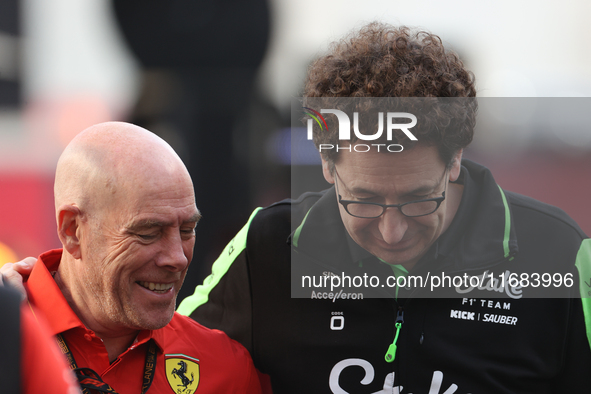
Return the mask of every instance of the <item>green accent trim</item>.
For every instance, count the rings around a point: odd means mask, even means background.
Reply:
[[[388,348],[388,349],[385,355],[385,361],[389,363],[393,362],[395,359],[396,352],[397,348],[397,345],[396,345],[399,335],[401,329],[402,323],[398,322],[399,323],[395,323],[396,331],[395,337],[392,343]]]
[[[396,278],[400,276],[404,277],[408,276],[408,271],[404,266],[396,264],[390,264],[380,258],[378,258],[381,262],[388,265],[392,270]],[[397,300],[399,291],[399,287],[396,285],[395,299]],[[396,284],[398,283],[397,281]]]
[[[298,247],[299,238],[304,224],[306,220],[309,213],[310,213],[311,207],[306,214],[300,225],[297,228],[294,233],[293,240],[292,238],[292,243],[294,247]]]
[[[395,265],[389,264],[393,272],[397,277],[400,276],[404,277],[408,276],[408,271],[401,265]]]
[[[203,282],[203,284],[197,286],[194,293],[183,300],[178,307],[177,312],[183,315],[189,316],[194,310],[208,301],[209,293],[217,286],[219,282],[229,269],[237,257],[246,247],[247,237],[249,228],[252,221],[261,208],[259,207],[253,211],[248,221],[245,225],[237,234],[226,246],[216,261],[212,264],[212,272]]]
[[[591,286],[586,285],[585,281],[588,280],[591,285],[591,239],[586,239],[582,241],[581,246],[577,254],[575,265],[579,273],[579,287],[583,310],[587,337],[591,348]]]
[[[503,242],[504,254],[505,259],[510,256],[509,241],[510,238],[511,220],[510,210],[507,201],[506,197],[501,187],[497,185],[501,194],[501,195],[505,210],[505,221],[504,238]]]

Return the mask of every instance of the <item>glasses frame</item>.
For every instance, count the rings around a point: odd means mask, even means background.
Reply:
[[[417,200],[399,204],[383,204],[370,202],[349,200],[344,200],[340,194],[336,178],[340,178],[335,165],[334,169],[336,175],[335,180],[335,185],[339,203],[343,206],[346,212],[353,217],[365,219],[375,219],[381,217],[385,213],[388,208],[397,208],[402,215],[406,217],[420,217],[432,214],[438,210],[441,204],[445,199],[446,189],[442,192],[442,196],[433,198]],[[425,202],[429,202],[434,200],[437,204],[434,210],[428,213],[417,215],[408,215],[403,212],[401,208],[404,206],[411,204]],[[350,212],[348,208],[349,204],[356,204],[378,206],[382,208],[382,212],[378,215],[368,217],[355,215]],[[444,177],[447,172],[447,168],[444,173]],[[447,190],[447,182],[446,184],[446,188]]]

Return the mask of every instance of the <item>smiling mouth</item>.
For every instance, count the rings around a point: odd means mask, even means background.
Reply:
[[[138,281],[140,282],[135,282],[137,283],[141,286],[149,290],[154,292],[163,294],[170,290],[173,286],[172,282],[167,284],[163,283],[148,282],[142,281]]]

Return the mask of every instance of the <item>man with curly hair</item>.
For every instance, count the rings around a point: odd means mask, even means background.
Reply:
[[[589,273],[591,243],[572,219],[559,209],[501,189],[487,168],[462,158],[463,149],[472,141],[477,107],[474,79],[457,55],[445,49],[438,36],[374,22],[333,45],[329,53],[311,64],[305,86],[303,106],[323,117],[312,127],[314,143],[321,153],[323,176],[334,187],[319,193],[306,193],[296,200],[286,200],[256,211],[212,267],[212,273],[178,309],[209,327],[220,328],[249,348],[258,369],[269,375],[275,393],[559,393],[588,391],[586,377],[591,368],[591,307],[578,293],[578,283]],[[387,122],[415,113],[416,125],[409,133],[376,133],[375,138],[358,132],[377,125],[361,123],[362,110],[376,111],[376,99],[409,110],[392,115]],[[519,273],[535,275],[536,271],[558,274],[565,284],[541,293],[524,282],[506,280]],[[337,108],[358,111],[358,118],[343,128],[350,139],[343,142]],[[407,278],[433,279],[441,281],[438,288],[421,287]],[[398,149],[385,150],[385,143],[397,142]],[[451,284],[451,276],[466,280],[461,284]],[[378,127],[382,132],[386,119]]]

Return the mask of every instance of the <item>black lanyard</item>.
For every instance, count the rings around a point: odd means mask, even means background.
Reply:
[[[58,345],[63,353],[66,357],[70,367],[75,373],[84,394],[91,394],[90,390],[94,390],[103,393],[107,393],[118,394],[113,388],[103,381],[99,374],[89,368],[78,368],[77,364],[66,342],[60,333],[56,337]],[[155,341],[152,338],[148,343],[148,347],[146,353],[142,389],[141,394],[145,394],[151,386],[155,375],[156,361],[157,354]]]

